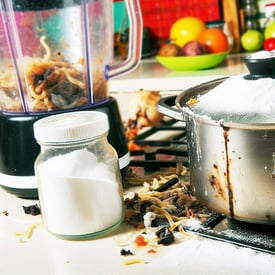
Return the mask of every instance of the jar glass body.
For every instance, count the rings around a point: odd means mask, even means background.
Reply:
[[[123,195],[121,179],[116,151],[108,142],[107,133],[100,136],[80,141],[52,143],[44,143],[40,142],[41,152],[35,163],[35,172],[37,179],[39,198],[43,222],[48,231],[61,238],[74,240],[96,237],[106,233],[118,227],[122,221],[124,216],[123,205]]]
[[[270,3],[272,4],[267,4],[265,7],[265,20],[263,26],[263,30],[265,30],[269,25],[275,21],[275,3]]]

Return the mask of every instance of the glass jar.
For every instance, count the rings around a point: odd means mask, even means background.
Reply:
[[[266,19],[264,23],[264,29],[270,24],[275,21],[275,3],[270,3],[265,5],[265,17]]]
[[[107,115],[101,112],[91,111],[80,111],[49,116],[34,123],[34,135],[41,148],[41,151],[35,162],[35,175],[37,179],[38,191],[43,223],[49,232],[61,238],[75,240],[96,237],[117,228],[122,221],[124,216],[122,184],[117,154],[114,148],[108,143],[107,136],[109,127]]]

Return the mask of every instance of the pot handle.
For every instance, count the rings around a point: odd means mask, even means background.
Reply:
[[[183,121],[183,115],[181,111],[176,108],[172,107],[175,106],[175,102],[176,96],[166,96],[168,97],[163,97],[163,98],[159,100],[158,105],[157,107],[159,112],[170,117],[175,119],[179,121]]]

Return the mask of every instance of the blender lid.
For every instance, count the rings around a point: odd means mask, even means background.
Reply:
[[[16,11],[21,11],[40,10],[51,9],[62,8],[65,6],[67,7],[71,5],[71,6],[75,5],[79,5],[81,2],[81,0],[77,0],[71,1],[68,3],[66,1],[65,5],[64,2],[59,0],[30,0],[32,1],[26,0],[14,0],[13,3],[13,9]]]

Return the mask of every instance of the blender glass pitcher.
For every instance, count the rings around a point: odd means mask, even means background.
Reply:
[[[53,0],[32,1],[22,0],[0,0],[1,9],[0,20],[0,107],[1,113],[22,113],[55,112],[78,109],[101,102],[108,97],[108,79],[118,76],[131,70],[137,65],[140,59],[142,36],[142,22],[139,4],[138,0],[125,0],[130,22],[130,33],[128,58],[120,64],[110,65],[113,58],[113,0],[73,0],[69,1]]]

